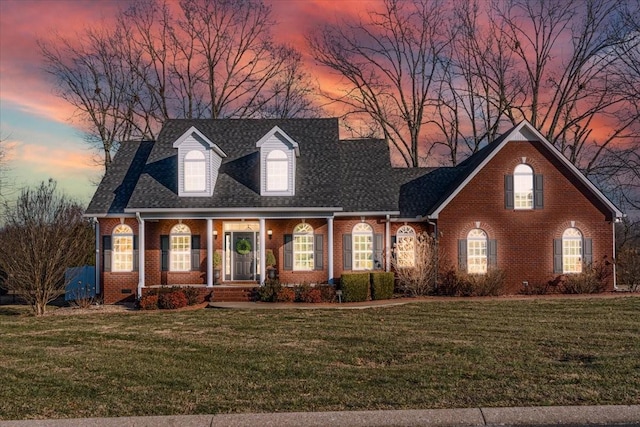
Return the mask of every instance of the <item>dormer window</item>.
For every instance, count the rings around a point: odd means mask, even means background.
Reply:
[[[289,171],[289,160],[287,154],[280,150],[274,150],[267,155],[266,162],[266,187],[267,191],[288,191]]]
[[[201,192],[206,190],[206,161],[204,152],[193,150],[185,154],[184,163],[184,188],[185,192]]]
[[[256,147],[260,148],[260,160],[261,164],[260,169],[261,181],[260,190],[262,196],[291,196],[295,195],[295,177],[296,159],[299,155],[299,150],[298,143],[289,137],[286,133],[276,126],[256,143]]]
[[[178,195],[184,197],[208,197],[212,196],[216,183],[221,163],[223,158],[227,157],[225,153],[215,144],[203,134],[194,127],[192,127],[173,143],[173,147],[178,149]]]

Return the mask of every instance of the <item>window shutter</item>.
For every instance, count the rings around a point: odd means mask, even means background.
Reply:
[[[397,237],[396,235],[392,235],[391,238],[391,257],[394,261],[396,258],[396,251]],[[417,240],[416,243],[417,245]]]
[[[459,239],[458,242],[458,267],[461,272],[466,272],[467,270],[467,243],[466,239]]]
[[[107,272],[111,272],[112,256],[112,247],[111,236],[105,235],[103,238],[103,271]]]
[[[490,239],[492,240],[488,240],[487,254],[487,258],[488,266],[491,267],[496,267],[497,265],[497,241],[494,239]]]
[[[161,271],[169,271],[169,236],[167,235],[160,235],[161,258]]]
[[[505,209],[514,209],[514,175],[505,175],[504,178],[505,205]]]
[[[563,260],[562,239],[554,239],[553,243],[554,263],[554,274],[563,274]]]
[[[373,248],[374,252],[373,257],[374,255],[374,264],[373,269],[383,269],[383,235],[376,233],[374,236],[374,243]]]
[[[586,264],[592,264],[593,262],[592,240],[591,238],[585,238],[583,241],[583,262]]]
[[[134,234],[133,239],[133,267],[133,271],[138,271],[139,269],[139,259],[138,240],[138,236]]]
[[[285,234],[284,237],[284,267],[283,265],[284,270],[293,270],[293,243],[292,234]]]
[[[534,209],[542,209],[544,204],[543,193],[543,175],[537,173],[534,177]]]
[[[323,259],[323,252],[324,254],[323,245],[323,234],[314,234],[314,270],[324,270]]]
[[[352,270],[352,234],[343,234],[343,270]]]
[[[200,267],[200,235],[191,235],[191,271],[199,271]]]

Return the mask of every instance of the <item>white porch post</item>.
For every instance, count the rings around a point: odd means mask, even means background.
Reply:
[[[138,289],[138,297],[142,297],[142,290],[145,286],[145,221],[141,217],[139,213],[136,214],[139,226],[138,249],[138,272],[139,276]]]
[[[100,245],[101,241],[100,236],[100,225],[97,217],[92,218],[94,222],[95,238],[95,280],[96,286],[95,290],[96,294],[100,294],[101,290],[100,274],[102,266],[101,263],[101,256]]]
[[[213,257],[214,253],[213,242],[213,221],[210,217],[206,220],[207,222],[207,287],[213,287]]]
[[[327,220],[327,232],[328,236],[327,240],[328,240],[327,244],[328,250],[328,280],[329,284],[334,284],[334,261],[333,256],[334,252],[333,235],[333,217],[329,217]]]
[[[390,272],[391,256],[391,249],[390,244],[391,240],[390,227],[390,218],[387,214],[385,225],[385,263],[386,269],[385,267],[386,272]]]
[[[265,236],[267,232],[265,225],[265,219],[260,217],[259,222],[259,227],[260,233],[259,231],[260,251],[259,255],[260,257],[260,285],[264,284],[266,276],[266,258],[265,254],[266,252],[265,248],[266,242]]]

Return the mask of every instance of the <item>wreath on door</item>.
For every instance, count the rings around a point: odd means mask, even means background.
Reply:
[[[251,250],[251,245],[248,239],[247,239],[242,238],[237,241],[236,248],[236,252],[241,255],[245,255],[249,253]]]

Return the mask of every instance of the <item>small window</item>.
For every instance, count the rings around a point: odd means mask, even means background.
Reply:
[[[171,229],[170,238],[170,271],[182,272],[191,270],[191,233],[189,227],[184,224],[177,224]]]
[[[300,271],[314,270],[314,230],[309,224],[301,223],[294,228],[293,235],[293,269]]]
[[[582,234],[577,228],[569,228],[564,231],[562,238],[562,261],[563,273],[581,273],[583,261]]]
[[[129,272],[133,271],[133,231],[128,225],[120,224],[113,229],[112,260],[111,271],[116,272]]]
[[[472,229],[467,236],[467,272],[471,274],[485,274],[487,271],[487,235],[482,229]]]
[[[354,226],[352,233],[353,270],[373,270],[373,229],[368,223],[359,223]]]
[[[280,150],[274,150],[267,155],[266,162],[266,191],[288,191],[289,183],[289,160],[287,154]]]
[[[534,199],[534,177],[532,168],[525,164],[519,164],[514,171],[514,209],[533,209]]]
[[[201,192],[206,190],[206,166],[205,155],[201,151],[193,150],[185,154],[184,163],[184,192]]]
[[[408,268],[415,267],[415,254],[416,234],[414,229],[408,225],[404,225],[397,230],[396,237],[396,241],[395,254],[397,267],[402,268]]]

